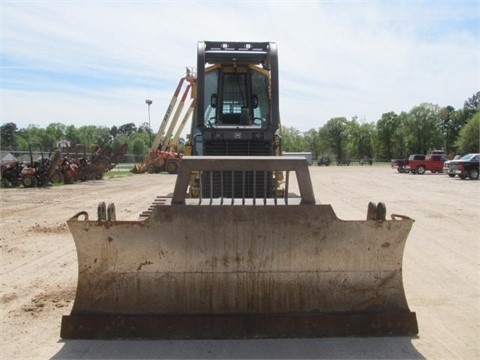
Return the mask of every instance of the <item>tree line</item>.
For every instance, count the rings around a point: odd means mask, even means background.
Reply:
[[[350,160],[368,158],[380,161],[388,161],[394,158],[405,158],[412,154],[425,154],[433,150],[443,150],[450,156],[472,152],[479,152],[480,126],[480,91],[465,101],[463,108],[456,109],[451,106],[441,107],[427,102],[414,107],[408,112],[397,113],[393,112],[384,113],[376,123],[368,123],[360,121],[357,116],[349,120],[344,117],[332,118],[319,128],[302,133],[293,128],[282,128],[282,144],[284,151],[298,152],[303,151],[311,151],[315,159],[320,156],[332,156],[338,159]]]
[[[428,103],[423,103],[406,112],[397,113],[393,112],[384,113],[378,121],[369,123],[361,121],[356,117],[349,119],[342,117],[336,117],[329,120],[321,127],[302,132],[292,127],[281,127],[282,148],[286,152],[312,152],[314,158],[324,155],[332,156],[338,159],[358,159],[367,158],[384,161],[394,158],[404,158],[413,153],[425,154],[434,149],[442,149],[450,155],[479,151],[480,125],[480,91],[465,101],[463,108],[456,109],[451,106],[442,107]],[[30,144],[39,144],[45,152],[53,150],[59,140],[68,140],[72,147],[77,144],[84,144],[87,148],[96,145],[117,147],[126,143],[130,154],[141,156],[146,155],[155,136],[147,122],[138,127],[133,123],[110,127],[91,125],[77,127],[58,123],[51,123],[45,128],[33,125],[20,129],[13,123],[6,123],[1,126],[1,149],[11,151],[27,151]]]
[[[35,145],[34,151],[42,150],[47,152],[56,148],[58,141],[65,140],[69,141],[71,149],[78,144],[83,144],[87,148],[91,148],[96,145],[103,146],[109,146],[116,148],[124,144],[128,144],[128,152],[135,155],[139,155],[143,156],[147,153],[153,138],[152,132],[147,123],[144,123],[138,127],[133,123],[127,123],[120,126],[112,126],[111,128],[103,126],[89,125],[77,127],[60,123],[51,123],[45,129],[35,125],[30,125],[26,128],[18,129],[16,123],[6,123],[1,126],[1,149],[5,151],[10,151],[17,152],[28,151],[30,145]]]

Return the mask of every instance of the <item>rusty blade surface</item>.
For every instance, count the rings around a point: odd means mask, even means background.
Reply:
[[[62,333],[82,337],[80,330],[68,332],[67,328],[78,328],[80,319],[96,319],[106,326],[109,316],[119,316],[126,321],[167,321],[173,317],[182,323],[191,319],[195,325],[224,324],[225,332],[216,328],[204,337],[217,337],[217,332],[227,337],[248,337],[248,330],[240,330],[237,336],[229,329],[239,316],[254,324],[264,318],[281,324],[293,315],[297,329],[291,329],[292,336],[327,336],[327,332],[313,329],[330,327],[336,316],[340,326],[336,336],[341,336],[363,323],[369,323],[375,330],[370,333],[386,332],[392,318],[405,322],[395,334],[409,335],[416,332],[416,319],[407,306],[402,280],[402,263],[404,246],[413,223],[411,219],[380,221],[343,221],[337,218],[330,205],[272,206],[219,206],[159,205],[154,208],[149,217],[141,221],[85,221],[75,217],[68,221],[77,247],[79,271],[76,297],[71,316],[63,318]],[[277,330],[252,331],[251,337],[288,337],[288,330],[281,336]],[[188,334],[179,330],[178,338],[189,338]],[[382,326],[377,325],[384,314],[386,319]],[[244,325],[255,330],[259,325]],[[361,335],[354,329],[349,335]],[[200,337],[192,330],[192,337]],[[126,337],[133,335],[126,330]]]
[[[68,339],[111,339],[118,338],[141,339],[235,339],[290,338],[387,336],[415,336],[418,332],[416,314],[412,312],[393,312],[395,313],[317,314],[260,314],[250,315],[246,314],[236,315],[158,315],[132,316],[96,315],[76,315],[64,316],[62,320],[61,337]]]

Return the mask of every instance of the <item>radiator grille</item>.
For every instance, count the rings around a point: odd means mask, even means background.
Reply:
[[[210,140],[205,142],[205,148],[204,155],[211,156],[219,155],[222,156],[267,156],[272,155],[272,146],[270,142],[266,141],[240,140]]]
[[[214,171],[216,172],[204,172],[201,177],[202,185],[202,197],[208,197],[217,198],[221,197],[228,198],[272,198],[274,193],[273,177],[272,172],[256,172],[250,171],[242,172],[238,171],[232,172],[228,171],[222,172]],[[205,142],[205,155],[210,156],[268,156],[272,155],[272,145],[267,141],[237,140],[211,140]]]

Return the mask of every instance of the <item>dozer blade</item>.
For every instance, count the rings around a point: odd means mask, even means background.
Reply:
[[[305,159],[261,157],[236,159],[223,158],[213,162],[209,159],[184,157],[173,197],[159,198],[139,221],[115,221],[114,206],[99,206],[99,220],[90,221],[86,212],[79,213],[68,221],[77,248],[79,272],[76,296],[71,314],[62,318],[61,338],[146,338],[169,339],[202,338],[261,338],[414,335],[418,333],[416,315],[408,309],[402,281],[402,262],[404,247],[414,221],[406,216],[392,215],[392,220],[385,220],[384,204],[368,206],[368,220],[345,221],[338,219],[330,205],[316,204]],[[263,199],[185,199],[191,171],[216,171],[218,166],[229,171],[244,171],[257,166],[267,171],[295,171],[302,197],[297,198]]]

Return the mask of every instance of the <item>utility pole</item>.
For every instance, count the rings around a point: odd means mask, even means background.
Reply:
[[[148,108],[148,115],[149,133],[149,145],[150,149],[152,145],[152,139],[151,137],[152,133],[150,121],[150,105],[152,104],[152,100],[148,99],[146,99],[145,102],[147,104]]]

